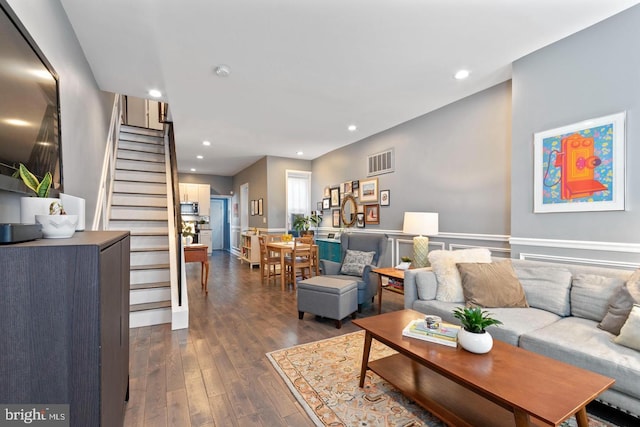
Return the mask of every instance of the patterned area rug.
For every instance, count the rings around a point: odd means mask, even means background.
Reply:
[[[415,427],[420,426],[439,427],[445,425],[427,411],[403,396],[399,391],[372,372],[368,371],[364,389],[360,389],[358,385],[364,338],[364,330],[329,339],[301,345],[268,353],[267,357],[284,380],[296,398],[317,426],[336,426],[371,427],[384,426]],[[396,352],[373,339],[370,360],[374,360],[394,354]],[[602,427],[611,425],[590,417],[589,427]],[[564,427],[577,426],[573,418],[563,424]]]

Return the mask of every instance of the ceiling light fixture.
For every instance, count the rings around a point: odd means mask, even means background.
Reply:
[[[299,156],[302,156],[304,153],[302,151],[298,151],[296,154]]]
[[[214,70],[215,74],[219,77],[223,78],[229,76],[230,72],[230,68],[226,65],[219,65],[214,68]]]
[[[203,159],[203,157],[204,156],[200,155],[195,156],[198,158],[196,159]]]
[[[351,132],[355,132],[358,129],[356,125],[354,124],[352,124],[348,126],[348,130]]]
[[[454,78],[458,80],[467,79],[465,78],[469,77],[470,73],[468,70],[462,69],[455,73]]]
[[[190,168],[191,173],[192,172],[195,172],[197,170],[194,168]]]
[[[211,144],[211,142],[206,140],[201,143],[205,146],[210,146]]]
[[[5,119],[4,122],[10,125],[17,126],[29,126],[30,124],[29,122],[19,119],[14,119],[10,118],[12,119]]]
[[[158,98],[162,97],[162,92],[156,89],[151,89],[153,90],[149,90],[148,93],[151,97]]]

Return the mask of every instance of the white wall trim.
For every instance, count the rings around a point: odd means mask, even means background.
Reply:
[[[394,266],[400,263],[400,259],[399,252],[400,244],[404,244],[413,246],[413,239],[408,239],[397,238],[391,240],[394,240],[392,262]],[[428,243],[429,247],[436,246],[438,250],[445,250],[445,242],[435,242],[430,239]]]
[[[499,252],[508,254],[510,257],[511,251],[509,248],[492,247],[477,245],[454,244],[452,243],[453,244],[449,244],[449,250],[471,249],[472,248],[484,248],[490,250],[490,252]]]
[[[510,236],[508,235],[483,234],[461,233],[439,232],[439,234],[435,236],[429,236],[431,242],[431,239],[449,239],[472,240],[495,241],[506,242],[510,242]],[[400,230],[369,229],[369,228],[360,229],[356,228],[342,228],[338,229],[331,227],[319,227],[319,231],[328,232],[357,233],[383,234],[401,236],[400,239],[407,238],[411,238],[414,236],[405,234]]]
[[[508,240],[511,245],[533,246],[540,247],[548,247],[570,249],[576,249],[600,251],[634,253],[640,253],[640,244],[634,243],[607,242],[599,241],[584,241],[568,240],[550,239],[522,238],[513,237]]]
[[[618,261],[594,259],[563,256],[527,253],[520,253],[519,258],[523,260],[554,261],[552,262],[566,262],[574,264],[581,264],[597,266],[608,267],[623,269],[631,269],[629,270],[640,268],[640,264],[632,262]]]

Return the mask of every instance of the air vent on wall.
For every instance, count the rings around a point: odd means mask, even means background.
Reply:
[[[374,154],[368,156],[368,162],[367,175],[368,177],[373,176],[394,172],[394,149],[390,149],[383,152],[378,153]]]

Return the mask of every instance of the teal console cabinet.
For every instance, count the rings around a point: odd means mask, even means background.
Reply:
[[[339,240],[327,239],[316,239],[316,243],[318,246],[319,254],[319,258],[336,262],[341,263],[341,245]]]

